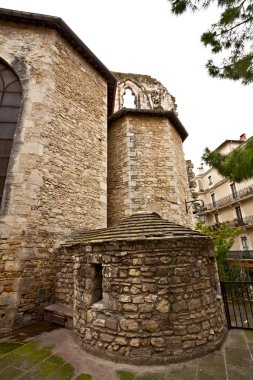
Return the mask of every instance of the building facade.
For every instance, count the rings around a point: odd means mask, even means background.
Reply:
[[[207,225],[209,226],[225,222],[232,228],[239,227],[243,230],[235,240],[228,257],[242,258],[246,259],[253,258],[252,252],[253,248],[253,179],[248,180],[240,183],[235,183],[223,177],[212,167],[206,171],[201,167],[198,174],[195,179],[197,186],[196,190],[199,199],[204,200],[204,212],[201,211],[199,217],[204,218]],[[225,140],[217,149],[220,153],[227,154],[234,149],[240,149],[246,141],[246,137],[243,133],[239,140]]]
[[[56,287],[64,277],[72,276],[68,269],[58,278],[58,248],[73,231],[103,228],[119,222],[136,212],[156,212],[170,221],[190,227],[192,223],[191,216],[185,212],[185,201],[190,199],[187,175],[182,146],[187,134],[176,113],[174,99],[162,85],[151,77],[139,75],[112,73],[102,63],[61,19],[54,17],[0,9],[0,193],[1,197],[0,230],[0,332],[5,332],[43,318],[43,307],[57,300]],[[125,108],[123,98],[126,90],[131,90],[135,100],[134,108]],[[65,257],[61,263],[67,268],[72,266],[71,258]],[[68,289],[62,299],[68,299]]]

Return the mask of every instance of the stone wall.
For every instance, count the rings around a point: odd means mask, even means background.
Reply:
[[[112,122],[109,128],[108,137],[108,225],[115,224],[130,215],[140,211],[158,212],[164,219],[186,226],[192,226],[192,215],[185,212],[185,200],[190,200],[190,195],[181,137],[167,117],[147,116],[131,114]]]
[[[1,22],[0,47],[0,55],[13,69],[19,77],[23,88],[22,113],[15,135],[1,211],[0,222],[1,243],[0,254],[0,331],[6,331],[42,317],[43,306],[54,298],[55,266],[55,248],[64,240],[65,234],[72,230],[104,227],[106,222],[107,114],[107,85],[105,80],[88,64],[55,31],[45,28]]]
[[[125,73],[114,72],[114,74],[118,80],[117,89],[115,99],[114,113],[126,106],[124,104],[124,96],[127,89],[129,89],[134,97],[135,101],[135,105],[137,109],[153,109],[168,110],[172,109],[176,110],[177,106],[175,102],[175,99],[160,82],[148,75]]]
[[[77,245],[66,249],[69,253],[75,255],[74,274],[74,332],[85,349],[100,356],[119,361],[141,364],[159,364],[179,361],[201,355],[216,348],[223,341],[226,331],[213,248],[210,238],[194,236],[162,239],[109,242]],[[102,266],[103,278],[101,286],[103,290],[102,299],[98,303],[97,294],[98,285],[96,273],[98,265]]]

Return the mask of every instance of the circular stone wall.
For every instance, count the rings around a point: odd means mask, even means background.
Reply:
[[[208,237],[192,232],[192,236],[176,236],[142,239],[84,243],[68,249],[75,249],[74,292],[74,333],[85,349],[98,355],[118,361],[140,364],[160,364],[179,361],[198,356],[213,350],[222,343],[226,333],[225,321],[212,242]]]

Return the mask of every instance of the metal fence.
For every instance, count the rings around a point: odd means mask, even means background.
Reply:
[[[228,328],[234,328],[253,329],[253,273],[252,269],[248,268],[242,268],[238,265],[234,265],[233,267],[228,268],[219,268],[221,288],[225,311],[227,319]]]

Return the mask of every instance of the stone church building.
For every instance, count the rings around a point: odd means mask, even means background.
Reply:
[[[0,9],[0,197],[1,201],[0,232],[0,334],[43,318],[44,307],[58,301],[64,302],[73,292],[73,261],[65,260],[59,247],[70,239],[71,234],[82,231],[111,228],[134,214],[152,213],[186,229],[192,226],[191,215],[186,213],[185,202],[190,199],[190,195],[182,144],[188,134],[177,116],[175,100],[161,83],[147,75],[112,73],[60,18],[48,16]],[[134,98],[134,108],[124,108],[124,96],[129,89]],[[59,274],[71,283],[71,289],[64,294],[59,289],[60,279]],[[155,225],[159,222],[150,218]],[[73,304],[73,300],[65,303]],[[82,287],[82,282],[76,285]]]

